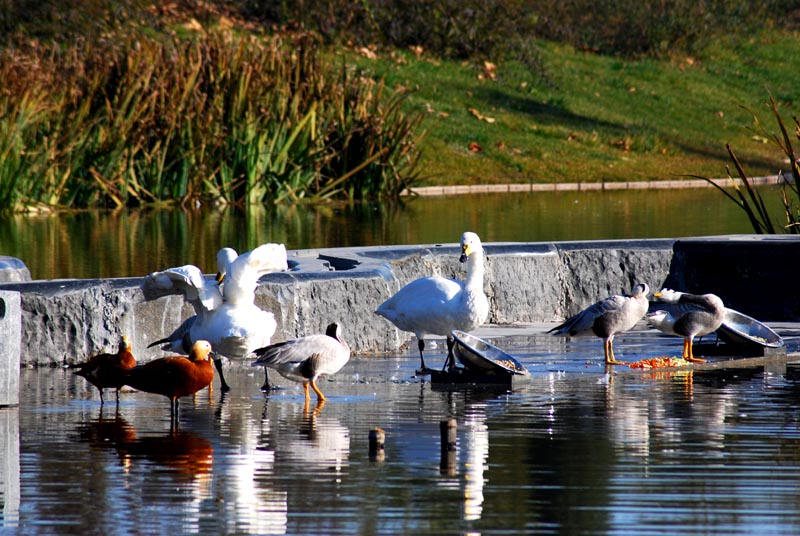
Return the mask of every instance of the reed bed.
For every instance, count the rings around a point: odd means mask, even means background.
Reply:
[[[421,118],[401,112],[402,93],[388,91],[382,80],[369,79],[326,53],[311,34],[266,37],[242,36],[220,31],[193,37],[148,38],[141,35],[58,48],[38,46],[3,51],[0,60],[0,209],[13,211],[57,208],[124,207],[165,204],[246,204],[315,201],[333,198],[358,199],[395,197],[419,180],[417,165]]]

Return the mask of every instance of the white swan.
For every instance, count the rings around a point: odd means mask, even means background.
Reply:
[[[216,280],[206,279],[198,267],[188,265],[152,273],[144,279],[142,286],[145,298],[149,300],[168,294],[183,294],[187,302],[191,303],[196,314],[188,319],[166,338],[151,343],[148,347],[161,345],[164,350],[187,354],[196,340],[207,340],[211,343],[223,391],[229,389],[223,375],[221,356],[229,358],[243,358],[255,349],[268,345],[277,327],[277,323],[272,313],[255,306],[255,291],[260,277],[269,273],[288,269],[286,250],[283,244],[264,244],[238,257],[232,248],[223,248],[217,253],[218,273]],[[269,387],[268,375],[264,386]]]
[[[647,319],[651,326],[667,334],[684,337],[682,357],[691,362],[704,363],[704,359],[693,357],[693,341],[695,337],[706,335],[716,331],[724,321],[725,313],[725,308],[721,299],[713,294],[694,295],[665,288],[658,292],[654,293],[654,297],[663,302],[647,315]]]
[[[461,249],[460,262],[467,262],[467,274],[465,282],[437,276],[424,277],[410,282],[378,307],[375,313],[387,319],[401,330],[414,333],[417,338],[421,362],[420,373],[430,373],[424,362],[424,336],[429,335],[447,336],[448,352],[447,362],[452,364],[452,352],[453,340],[451,334],[452,330],[470,331],[475,329],[486,321],[489,311],[489,303],[483,287],[484,281],[484,251],[478,235],[472,232],[464,232],[461,238]]]
[[[613,350],[613,340],[615,335],[633,328],[646,314],[649,306],[647,296],[650,287],[643,283],[635,286],[631,294],[627,295],[613,295],[597,302],[571,317],[558,326],[547,332],[556,335],[563,335],[578,336],[592,333],[604,340],[604,356],[606,364],[624,364],[615,358]]]
[[[317,396],[318,407],[325,403],[326,398],[317,385],[318,378],[323,375],[331,375],[337,373],[350,359],[350,349],[342,336],[340,326],[336,323],[332,323],[327,326],[326,334],[315,334],[270,345],[253,351],[258,359],[251,364],[255,366],[261,366],[273,368],[286,378],[303,384],[306,410],[309,402],[309,384]]]

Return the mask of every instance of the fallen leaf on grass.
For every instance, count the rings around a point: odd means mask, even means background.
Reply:
[[[494,118],[485,116],[482,114],[477,110],[473,108],[469,108],[468,111],[475,117],[480,120],[485,121],[489,123],[494,123],[495,119]]]
[[[356,52],[364,57],[368,59],[375,59],[377,58],[377,54],[369,48],[367,47],[361,47],[356,49]]]

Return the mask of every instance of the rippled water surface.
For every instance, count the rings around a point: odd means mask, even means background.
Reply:
[[[153,395],[123,391],[118,412],[110,390],[103,409],[96,392],[81,379],[62,369],[23,369],[20,407],[0,410],[2,532],[80,534],[638,534],[798,534],[800,526],[800,368],[779,361],[763,367],[687,372],[638,372],[620,366],[609,373],[601,364],[602,343],[596,338],[566,340],[542,334],[545,329],[487,328],[477,332],[519,358],[532,372],[530,380],[509,390],[444,389],[412,375],[419,361],[414,350],[394,356],[353,359],[338,375],[321,386],[330,399],[323,407],[304,410],[301,389],[277,378],[283,389],[267,396],[260,392],[263,372],[234,362],[227,375],[233,391],[223,395],[216,386],[181,401],[179,425],[171,428],[167,399]],[[617,357],[629,361],[657,355],[679,355],[681,341],[647,330],[616,338]],[[457,420],[458,440],[453,464],[441,450],[440,423],[451,416]],[[368,435],[377,426],[387,433],[383,458],[370,457]],[[791,351],[796,351],[798,330],[783,327]],[[443,363],[441,344],[428,360]]]

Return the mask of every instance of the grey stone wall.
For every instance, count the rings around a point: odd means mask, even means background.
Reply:
[[[774,261],[786,264],[800,247],[800,239],[762,242],[761,249],[744,248],[748,259],[740,259],[736,252],[741,242],[730,236],[727,241],[718,239],[613,241],[556,243],[504,243],[484,244],[487,253],[485,287],[491,306],[489,322],[495,324],[558,322],[607,295],[629,291],[634,284],[644,281],[654,290],[666,285],[681,290],[700,291],[712,287],[735,308],[764,320],[794,319],[800,315],[789,281],[770,276],[758,259],[770,259],[769,244],[777,242],[782,252]],[[273,342],[321,331],[330,321],[340,321],[354,352],[365,354],[393,351],[409,341],[413,335],[397,331],[389,322],[373,313],[377,306],[412,279],[433,274],[464,279],[464,265],[458,262],[458,244],[289,251],[290,271],[264,276],[256,293],[256,304],[274,313],[279,324]],[[113,351],[121,333],[131,336],[136,357],[143,361],[164,355],[158,348],[146,349],[147,344],[167,335],[194,312],[179,295],[144,301],[138,277],[129,279],[40,281],[1,284],[0,288],[20,293],[21,327],[20,355],[22,364],[51,365],[84,359],[99,351]],[[773,314],[754,315],[754,302],[764,303],[766,297]],[[725,277],[721,279],[719,266],[707,274],[702,266],[716,259],[725,266]],[[758,294],[743,300],[742,285],[757,285]],[[702,253],[712,246],[725,249],[727,253]],[[791,271],[792,265],[778,270]]]
[[[340,321],[353,350],[362,354],[395,351],[412,338],[373,312],[377,306],[411,280],[433,274],[464,279],[464,265],[458,262],[460,250],[457,244],[442,245],[289,251],[290,271],[264,276],[256,292],[256,304],[274,313],[279,324],[273,342],[324,330],[329,321]],[[606,295],[630,290],[632,283],[645,279],[652,286],[658,286],[667,277],[672,249],[669,241],[617,242],[570,244],[487,244],[485,288],[491,303],[489,323],[504,324],[558,321]],[[121,334],[130,335],[138,359],[147,360],[164,355],[158,348],[146,349],[149,343],[169,334],[194,311],[177,295],[146,301],[139,287],[140,278],[123,279],[37,281],[2,285],[20,293],[22,317],[21,362],[28,365],[52,365],[82,360],[99,351],[113,351]]]

